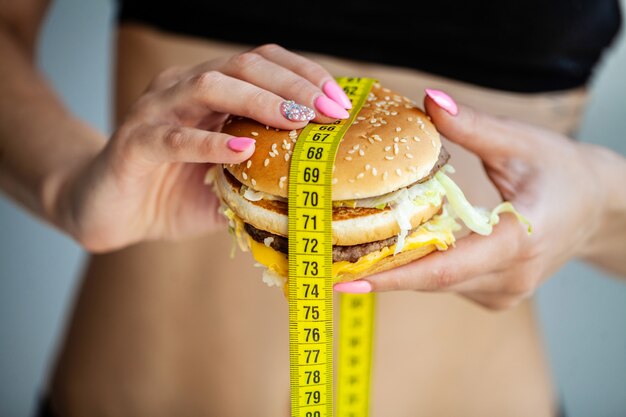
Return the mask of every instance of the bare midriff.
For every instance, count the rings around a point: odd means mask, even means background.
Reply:
[[[238,252],[231,260],[231,239],[225,229],[218,233],[174,243],[153,242],[90,258],[52,378],[50,395],[64,417],[91,415],[116,416],[234,416],[277,417],[289,415],[288,303],[280,290],[265,286],[250,254]],[[372,416],[481,416],[553,416],[557,407],[549,367],[531,299],[508,311],[491,312],[453,293],[397,292],[378,295],[372,405]],[[411,70],[347,61],[311,54],[335,75],[365,75],[379,79],[386,86],[421,102],[424,87],[444,89],[459,101],[488,111],[521,119],[564,132],[575,129],[584,103],[585,91],[562,92],[558,101],[547,95],[517,95],[476,88]],[[115,113],[118,121],[157,73],[171,66],[185,66],[246,50],[251,47],[165,34],[141,26],[125,25],[117,32]],[[475,157],[445,140],[451,165],[464,174],[454,178],[475,205],[494,206],[499,199]]]

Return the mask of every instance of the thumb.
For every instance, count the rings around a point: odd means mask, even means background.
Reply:
[[[449,140],[461,146],[480,157],[487,164],[495,158],[509,157],[525,153],[527,142],[514,123],[497,117],[482,113],[467,106],[459,105],[448,95],[443,91],[431,89],[425,89],[426,95],[424,101],[425,112],[430,116],[438,131]]]

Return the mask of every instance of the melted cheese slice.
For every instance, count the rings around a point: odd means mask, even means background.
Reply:
[[[428,245],[434,245],[439,250],[446,250],[455,240],[454,236],[451,229],[441,227],[441,231],[431,226],[422,226],[415,231],[406,238],[405,244],[401,252],[413,250]],[[375,264],[388,256],[394,256],[395,244],[364,256],[355,262],[342,261],[333,263],[332,267],[333,281],[337,282],[341,281],[341,276],[347,273],[354,274],[367,270]],[[251,251],[256,261],[263,265],[273,272],[285,278],[288,274],[288,261],[287,256],[271,248],[248,237],[248,243]]]

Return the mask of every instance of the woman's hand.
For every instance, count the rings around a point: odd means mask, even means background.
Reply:
[[[456,246],[448,251],[433,253],[408,265],[372,276],[354,285],[374,291],[407,290],[456,292],[484,306],[495,309],[511,307],[532,294],[539,284],[551,275],[572,257],[579,256],[600,259],[604,256],[604,265],[624,273],[626,250],[626,188],[618,184],[626,178],[626,164],[620,156],[599,147],[575,142],[558,134],[515,121],[489,116],[463,106],[458,107],[448,96],[437,91],[431,91],[432,98],[425,98],[425,108],[442,135],[479,156],[483,161],[487,174],[505,200],[511,201],[519,212],[529,219],[534,230],[529,236],[525,226],[517,221],[513,215],[505,214],[490,236],[470,235],[457,241]],[[600,243],[604,241],[612,242],[611,246]]]
[[[73,236],[90,251],[107,251],[146,239],[169,239],[189,236],[214,230],[223,220],[217,211],[219,203],[211,188],[203,182],[208,167],[214,163],[239,163],[248,159],[255,149],[254,138],[236,138],[218,131],[229,114],[246,116],[269,126],[288,130],[301,128],[312,119],[323,122],[347,117],[350,101],[327,71],[317,64],[275,45],[265,45],[249,52],[209,62],[187,69],[175,68],[160,74],[135,104],[122,124],[99,154],[62,173],[52,216],[56,224]]]

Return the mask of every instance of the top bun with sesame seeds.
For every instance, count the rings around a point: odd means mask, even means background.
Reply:
[[[358,199],[377,196],[403,188],[428,177],[440,158],[442,147],[439,133],[427,117],[411,100],[376,84],[373,88],[368,99],[358,114],[353,124],[347,131],[338,149],[333,177],[333,201]],[[226,165],[226,169],[241,183],[255,190],[286,198],[288,190],[288,179],[291,155],[300,130],[289,131],[277,130],[246,118],[235,117],[228,120],[222,131],[235,136],[251,137],[257,140],[255,152],[250,159],[241,164]]]

